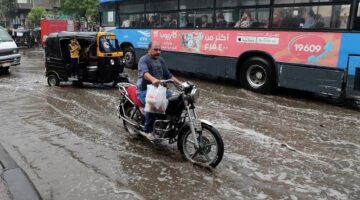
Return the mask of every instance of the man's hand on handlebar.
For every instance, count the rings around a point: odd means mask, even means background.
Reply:
[[[161,81],[155,78],[152,80],[152,84],[157,87],[158,87],[161,82]]]

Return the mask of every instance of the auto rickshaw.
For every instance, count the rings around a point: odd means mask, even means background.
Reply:
[[[115,35],[109,32],[68,32],[50,33],[45,42],[45,62],[47,82],[49,86],[59,86],[61,82],[72,81],[75,83],[89,82],[90,83],[112,83],[114,87],[119,82],[128,82],[127,74],[123,73],[124,66],[123,63],[123,53],[120,48]],[[80,53],[77,78],[70,77],[71,71],[71,62],[70,53],[68,46],[70,42],[75,36],[81,48]]]
[[[25,46],[28,48],[30,48],[34,46],[34,34],[32,29],[19,28],[17,29],[13,29],[12,32],[12,36],[14,40],[19,47],[24,46]]]

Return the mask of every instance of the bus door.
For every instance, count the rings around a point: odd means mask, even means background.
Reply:
[[[350,53],[351,53],[348,58],[347,74],[346,91],[346,95],[347,97],[360,98],[360,56],[359,45],[351,45],[351,48]],[[360,0],[357,1],[357,2],[355,15],[353,27],[354,32],[351,36],[350,41],[357,41],[354,43],[357,43],[360,39],[360,27]]]
[[[359,98],[360,100],[360,54],[358,55],[351,55],[349,56],[348,67],[348,73],[346,85],[347,85],[346,88],[346,96],[348,97],[352,97]]]

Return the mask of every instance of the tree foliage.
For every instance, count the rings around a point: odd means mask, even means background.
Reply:
[[[11,16],[15,15],[14,14],[14,11],[16,7],[16,0],[0,0],[0,21],[9,21]]]
[[[16,0],[0,0],[0,12],[3,13],[7,14],[8,13],[13,10],[14,10],[14,9],[16,6]]]
[[[61,5],[61,10],[66,14],[75,15],[75,17],[79,19],[83,17],[87,22],[89,22],[93,19],[95,18],[98,13],[97,8],[99,4],[99,1],[97,0],[63,0],[62,7]]]
[[[47,13],[46,9],[43,7],[34,7],[29,13],[27,17],[27,22],[31,25],[39,26],[41,18],[42,18],[46,17]]]

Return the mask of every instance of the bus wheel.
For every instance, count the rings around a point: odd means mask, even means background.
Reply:
[[[60,85],[60,81],[58,77],[56,76],[58,75],[52,74],[50,76],[49,74],[47,81],[49,86],[58,86]]]
[[[134,68],[136,67],[135,63],[136,61],[136,57],[134,49],[130,46],[125,46],[123,49],[124,55],[125,67],[130,68]]]
[[[270,93],[273,89],[275,85],[275,73],[273,68],[269,62],[269,61],[263,58],[259,57],[253,57],[247,60],[246,60],[240,70],[240,78],[242,86],[247,89],[257,92],[264,93]]]

